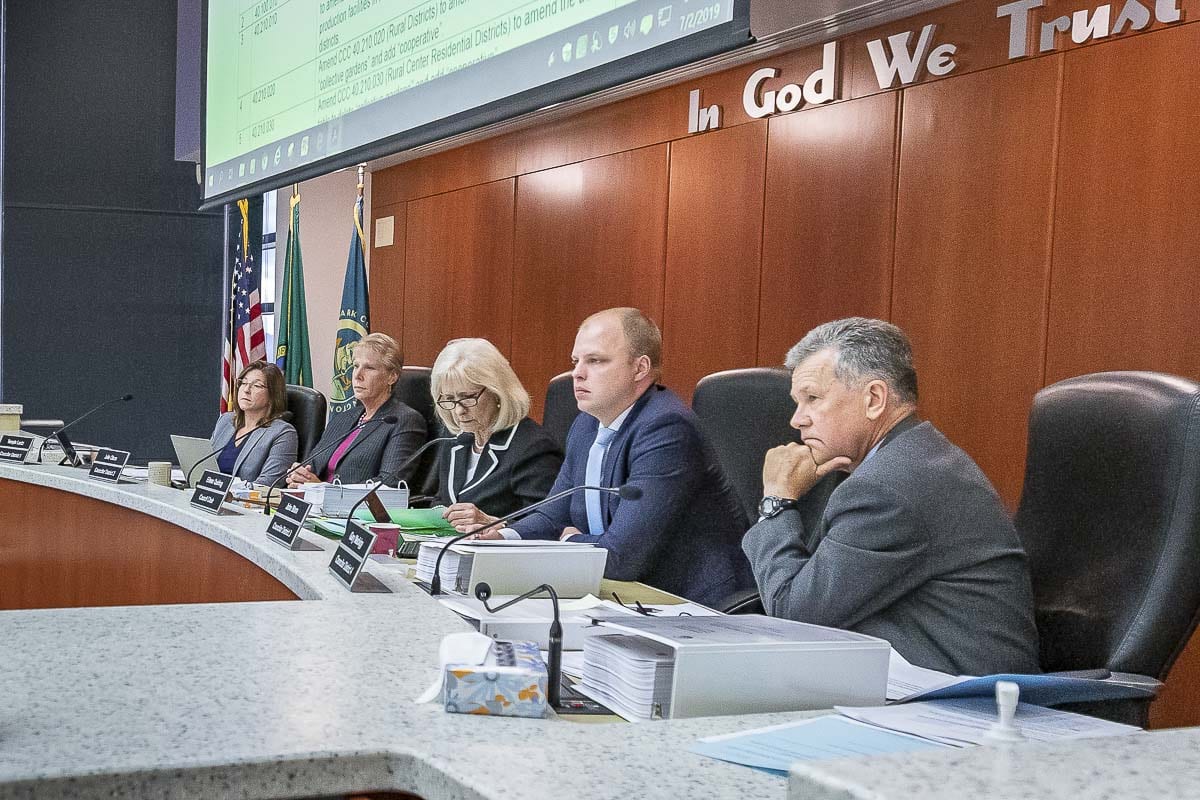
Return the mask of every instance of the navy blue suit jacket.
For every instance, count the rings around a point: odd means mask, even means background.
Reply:
[[[628,484],[642,489],[641,499],[623,501],[614,495],[600,495],[605,530],[600,536],[588,529],[585,492],[577,492],[509,526],[526,539],[557,539],[567,526],[587,532],[571,540],[591,542],[608,550],[605,576],[610,579],[643,582],[703,604],[715,604],[733,592],[753,585],[753,577],[739,543],[747,527],[739,502],[702,435],[695,415],[675,394],[660,386],[652,386],[637,400],[606,452],[600,485],[613,487]],[[568,433],[565,461],[550,494],[585,484],[586,461],[599,425],[597,418],[580,413]]]

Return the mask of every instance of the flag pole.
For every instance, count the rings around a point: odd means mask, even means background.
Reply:
[[[357,186],[358,198],[361,199],[364,197],[364,188],[365,164],[358,164],[357,171],[358,181]]]
[[[229,377],[225,395],[226,410],[234,410],[234,405],[236,395],[233,387],[236,379],[235,370],[235,311],[237,278],[234,270],[229,270],[230,286],[228,308],[228,323],[225,347],[227,348],[229,369]],[[232,215],[231,211],[226,220],[226,238],[228,243],[228,223]],[[228,259],[228,245],[226,251],[226,259]],[[230,209],[229,203],[225,208]]]

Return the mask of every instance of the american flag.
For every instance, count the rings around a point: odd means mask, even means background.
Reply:
[[[250,237],[250,200],[243,199],[237,202],[240,218],[240,235],[234,237],[231,294],[231,305],[223,358],[221,412],[234,408],[236,389],[233,384],[241,370],[251,362],[266,359],[266,344],[261,315],[260,294],[260,276]]]

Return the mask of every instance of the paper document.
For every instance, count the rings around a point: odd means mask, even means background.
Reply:
[[[793,762],[860,757],[946,748],[946,745],[900,733],[884,730],[836,715],[829,715],[811,719],[727,735],[702,738],[689,749],[701,755],[751,767],[786,777]]]
[[[893,648],[890,652],[888,680],[886,695],[888,701],[899,700],[915,697],[928,691],[957,683],[965,679],[934,670],[913,665]]]
[[[874,707],[835,707],[838,712],[849,718],[890,730],[908,734],[959,747],[982,743],[986,732],[997,719],[996,699],[990,697],[918,702]],[[1028,740],[1044,742],[1103,737],[1139,733],[1140,729],[1134,726],[1118,724],[1095,718],[1019,702],[1014,721]]]

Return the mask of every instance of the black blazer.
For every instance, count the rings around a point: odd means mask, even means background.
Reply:
[[[382,477],[382,482],[390,486],[396,486],[400,480],[410,481],[416,468],[415,462],[401,471],[400,467],[425,441],[427,432],[425,420],[419,413],[393,396],[378,409],[372,419],[381,419],[390,415],[399,417],[395,425],[368,422],[363,431],[352,445],[353,449],[339,462],[335,475],[343,483],[359,483]],[[362,405],[356,401],[349,409],[331,416],[320,440],[314,448],[313,452],[332,445],[349,434],[354,428],[362,412]],[[335,448],[309,461],[315,473],[322,478]]]
[[[560,469],[563,458],[558,445],[540,425],[530,418],[525,418],[509,429],[494,432],[485,446],[471,482],[465,482],[470,456],[470,446],[451,442],[440,446],[438,461],[438,483],[437,496],[442,504],[448,505],[458,502],[471,502],[490,515],[503,516],[546,497]]]

